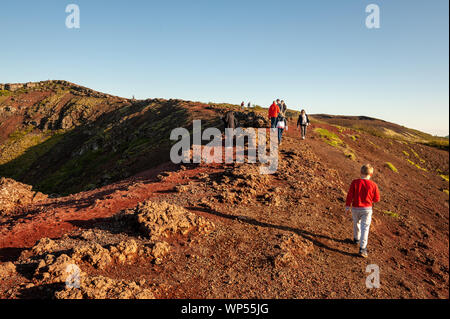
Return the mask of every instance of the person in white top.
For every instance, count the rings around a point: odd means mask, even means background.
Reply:
[[[280,146],[282,143],[282,138],[283,132],[288,130],[287,122],[285,117],[283,116],[281,112],[278,115],[277,119],[276,117],[276,127],[278,130],[278,140]]]

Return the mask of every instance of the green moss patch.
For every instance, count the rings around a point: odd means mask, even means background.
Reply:
[[[344,144],[342,140],[334,133],[327,130],[328,129],[320,128],[316,128],[314,131],[328,144],[334,147],[343,146]]]
[[[418,164],[414,162],[409,159],[406,159],[407,162],[412,165],[421,170],[426,171],[427,171],[427,169],[422,167]]]
[[[386,162],[385,165],[392,171],[396,173],[398,173],[398,169],[391,163],[390,162]]]
[[[383,212],[383,213],[391,217],[396,219],[400,217],[399,214],[396,213],[391,211],[386,210],[384,211]]]
[[[412,153],[421,163],[425,163],[426,161],[420,157],[418,153],[414,150],[411,148],[410,149]]]

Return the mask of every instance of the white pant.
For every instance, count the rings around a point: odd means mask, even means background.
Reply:
[[[352,208],[353,225],[353,229],[354,239],[359,240],[361,249],[366,249],[367,247],[369,231],[372,217],[372,207],[365,208]]]

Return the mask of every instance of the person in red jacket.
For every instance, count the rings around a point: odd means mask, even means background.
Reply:
[[[271,124],[271,128],[276,128],[276,124],[277,120],[276,120],[280,111],[280,109],[278,105],[277,106],[276,101],[273,101],[272,105],[269,108],[268,116],[270,120]]]
[[[352,210],[353,224],[353,233],[354,237],[353,242],[360,246],[359,255],[365,258],[368,258],[367,245],[369,232],[373,210],[372,209],[373,203],[376,203],[380,201],[380,195],[378,187],[376,183],[370,180],[373,175],[374,169],[370,164],[362,165],[361,172],[361,178],[352,181],[346,200],[346,212]]]

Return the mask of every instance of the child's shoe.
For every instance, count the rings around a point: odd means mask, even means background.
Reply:
[[[359,252],[359,256],[363,257],[364,258],[368,258],[368,254],[367,249],[360,249]]]

